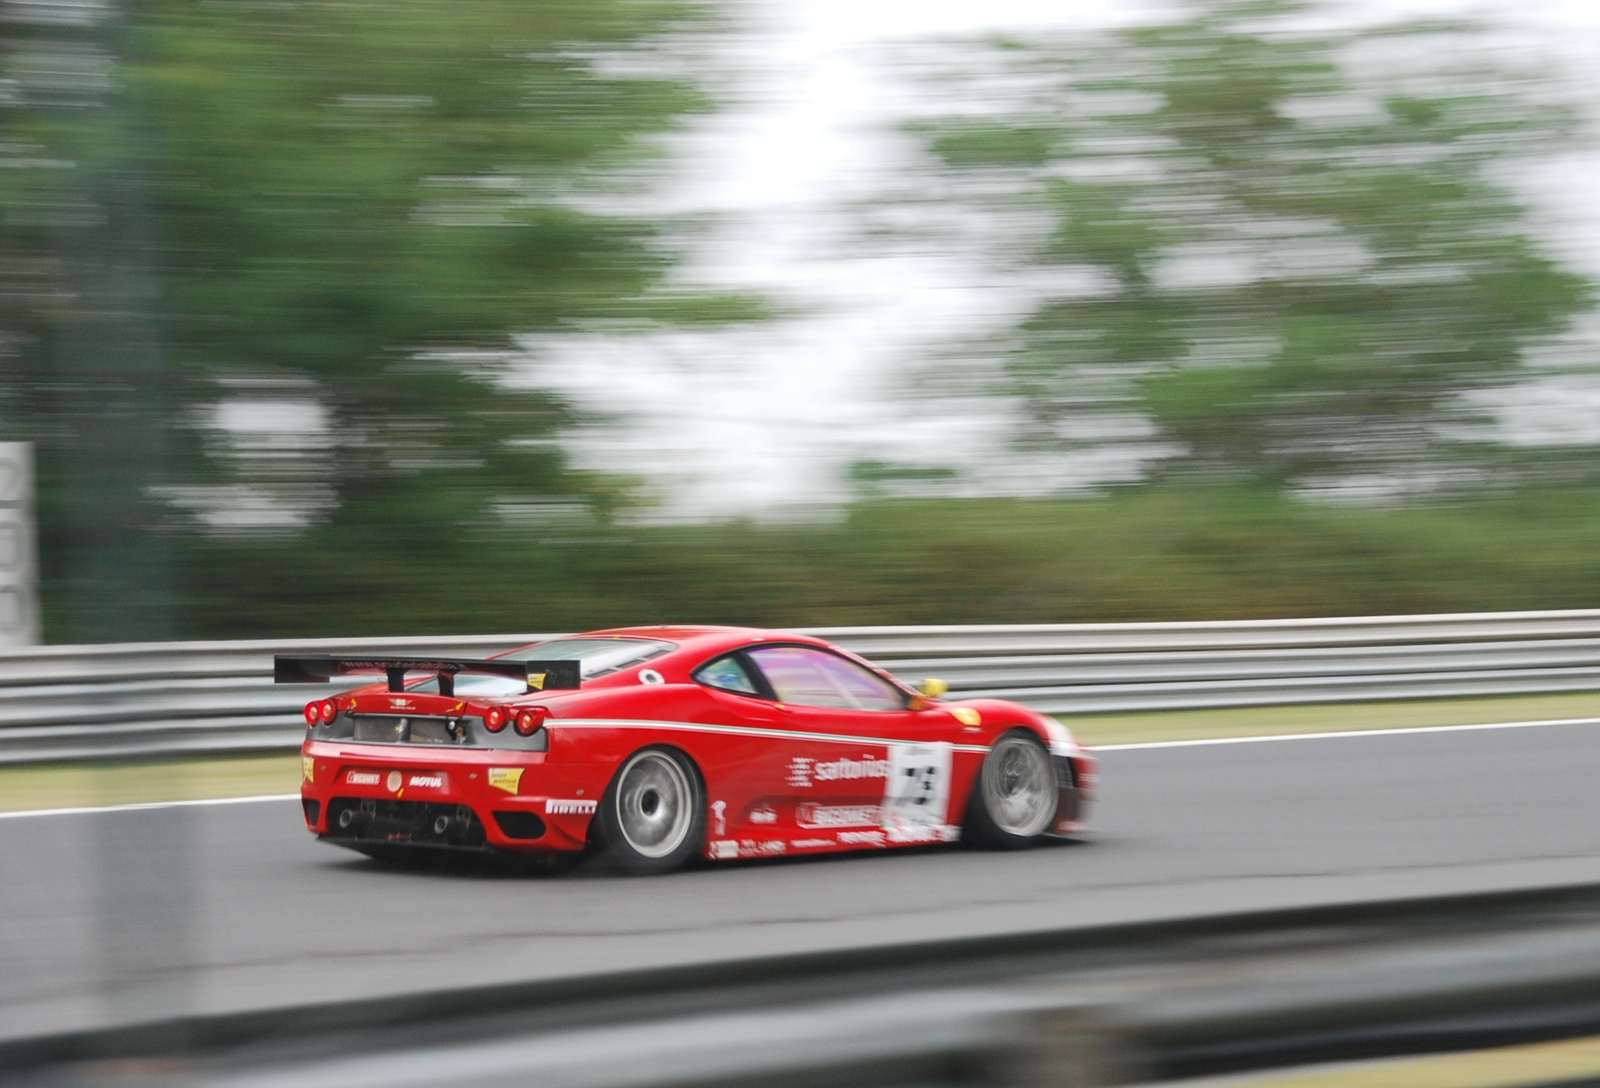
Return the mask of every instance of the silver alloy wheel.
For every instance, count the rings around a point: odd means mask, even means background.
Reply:
[[[643,857],[660,858],[669,855],[682,844],[694,821],[693,803],[694,791],[685,771],[676,760],[664,752],[651,750],[638,753],[626,764],[618,777],[615,799],[619,827],[630,848]]]
[[[998,831],[1020,838],[1032,838],[1047,829],[1054,815],[1057,803],[1057,789],[1049,754],[1037,741],[1018,735],[1006,735],[997,740],[981,769],[981,788],[985,808]]]

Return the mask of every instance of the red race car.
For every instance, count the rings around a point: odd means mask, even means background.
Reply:
[[[306,825],[323,840],[389,859],[437,850],[567,855],[604,847],[627,870],[652,874],[672,870],[696,854],[720,861],[955,841],[1007,849],[1078,831],[1095,786],[1096,761],[1059,722],[1018,705],[997,700],[945,701],[937,680],[913,691],[870,663],[816,638],[734,627],[656,627],[604,631],[551,640],[486,660],[278,655],[277,682],[317,682],[366,673],[383,673],[387,681],[308,704],[302,794]]]

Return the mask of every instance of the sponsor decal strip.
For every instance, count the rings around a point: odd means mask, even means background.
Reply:
[[[597,800],[571,799],[548,799],[545,803],[545,811],[547,815],[570,814],[593,814],[597,808]]]
[[[910,743],[907,738],[889,738],[832,734],[784,729],[661,721],[642,719],[553,719],[548,724],[561,729],[577,728],[644,728],[778,738],[806,741],[818,741],[844,743],[855,745],[898,745]],[[990,750],[987,745],[952,744],[951,749],[958,751],[984,753]]]

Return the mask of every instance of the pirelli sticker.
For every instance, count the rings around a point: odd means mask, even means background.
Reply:
[[[490,767],[487,772],[487,781],[490,786],[512,794],[517,793],[520,787],[520,780],[524,772],[523,768]]]

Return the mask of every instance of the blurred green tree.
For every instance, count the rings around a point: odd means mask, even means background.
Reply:
[[[1026,317],[1005,366],[1004,391],[1023,394],[1031,418],[1024,444],[1063,444],[1085,412],[1138,409],[1191,451],[1166,470],[1280,486],[1372,475],[1437,481],[1489,457],[1488,447],[1461,441],[1472,420],[1461,393],[1515,379],[1527,346],[1561,331],[1594,300],[1590,284],[1540,253],[1527,228],[1526,211],[1489,170],[1574,137],[1576,129],[1551,76],[1514,72],[1472,49],[1472,27],[1434,24],[1329,32],[1313,4],[1269,1],[1202,5],[1181,21],[1058,43],[1004,45],[1008,70],[1029,76],[1027,105],[995,117],[967,113],[918,126],[949,172],[1026,199],[1050,224],[1026,261],[1077,275],[1078,290],[1047,300]]]
[[[616,499],[616,485],[569,472],[550,438],[566,413],[540,391],[499,385],[513,336],[577,318],[635,316],[669,262],[651,227],[596,204],[592,179],[650,153],[647,137],[705,102],[692,80],[635,62],[657,37],[704,13],[676,0],[473,0],[303,0],[288,2],[149,0],[120,6],[12,4],[3,43],[7,76],[0,91],[0,327],[0,422],[40,443],[50,638],[158,637],[168,631],[160,616],[182,593],[183,539],[197,532],[279,540],[275,559],[258,549],[236,575],[264,593],[315,554],[299,549],[307,529],[338,540],[348,556],[390,548],[444,548],[500,494],[555,494],[603,508]]]

